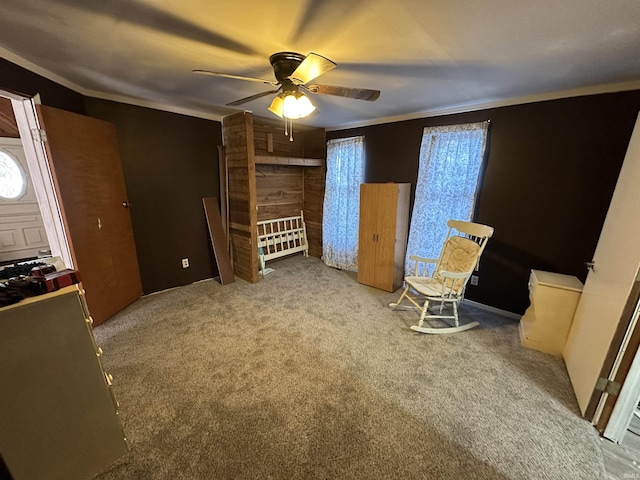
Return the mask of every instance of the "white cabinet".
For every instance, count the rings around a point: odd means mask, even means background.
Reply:
[[[582,291],[583,284],[577,277],[573,276],[537,270],[532,270],[529,281],[530,305],[521,319],[519,324],[520,338],[523,346],[537,350],[557,356],[562,356],[564,347]]]
[[[74,285],[52,293],[26,299],[19,303],[0,308],[0,439],[0,454],[14,480],[79,480],[92,478],[127,452],[127,446],[117,412],[117,404],[111,390],[111,376],[104,372],[100,358],[102,352],[95,343],[83,293]]]

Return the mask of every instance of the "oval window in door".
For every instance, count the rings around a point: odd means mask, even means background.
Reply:
[[[7,199],[15,199],[19,197],[24,193],[26,185],[25,176],[17,160],[11,155],[8,152],[0,150],[0,197]]]

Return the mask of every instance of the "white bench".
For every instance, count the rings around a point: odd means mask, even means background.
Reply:
[[[299,252],[303,252],[304,256],[308,256],[308,244],[303,212],[301,211],[300,216],[278,218],[257,222],[258,245],[259,251],[261,271],[264,271],[264,265],[266,261],[274,259]]]

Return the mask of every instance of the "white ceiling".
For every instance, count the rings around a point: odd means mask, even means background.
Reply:
[[[274,74],[267,58],[277,51],[315,52],[336,61],[338,67],[316,79],[314,83],[380,89],[381,96],[375,103],[316,94],[311,97],[319,110],[303,122],[310,125],[334,128],[576,95],[640,88],[640,0],[491,0],[234,0],[226,2],[207,0],[2,0],[0,23],[0,55],[87,95],[217,119],[243,108],[267,117],[271,95],[232,109],[224,104],[272,88],[259,83],[192,74],[193,68],[272,79]]]

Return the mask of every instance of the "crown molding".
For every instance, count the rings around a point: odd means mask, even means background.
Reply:
[[[202,111],[186,108],[177,107],[173,105],[133,98],[116,94],[111,94],[90,90],[84,90],[87,92],[82,94],[84,95],[93,98],[112,101],[136,106],[154,109],[177,114],[221,122],[224,115],[202,112]]]
[[[13,52],[2,47],[0,47],[0,56],[9,61],[15,64],[41,76],[45,78],[84,95],[84,89],[80,86],[68,80],[21,57]]]
[[[168,104],[129,97],[125,95],[113,94],[98,91],[85,88],[31,62],[5,48],[0,47],[0,56],[9,61],[15,64],[47,79],[55,82],[84,96],[123,103],[142,107],[149,108],[200,118],[217,121],[221,121],[224,115],[203,112],[198,110],[179,107]]]
[[[325,127],[325,131],[335,131],[403,121],[417,119],[464,113],[495,108],[562,99],[567,98],[609,93],[615,93],[640,89],[640,81],[630,81],[610,84],[606,84],[566,90],[504,99],[497,99],[475,103],[467,103],[441,109],[437,109],[381,118],[369,121],[357,122]]]
[[[496,99],[474,103],[466,103],[446,108],[422,111],[364,121],[333,125],[324,127],[326,131],[336,131],[416,119],[463,113],[509,106],[597,94],[612,93],[640,89],[640,80],[599,85],[511,98]],[[31,62],[5,48],[0,47],[0,55],[7,60],[41,76],[73,90],[85,96],[127,104],[216,121],[221,121],[225,115],[204,112],[200,110],[178,107],[174,105],[134,98],[123,95],[106,93],[85,88]]]

